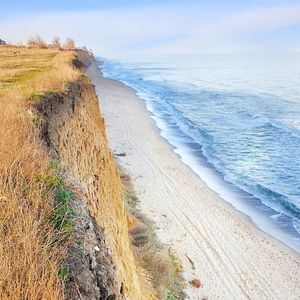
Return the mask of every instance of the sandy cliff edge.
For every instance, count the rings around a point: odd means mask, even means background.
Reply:
[[[38,109],[43,113],[45,122],[44,137],[46,141],[56,154],[67,172],[77,184],[80,195],[78,201],[86,202],[77,209],[80,214],[80,221],[76,226],[82,230],[82,236],[85,243],[81,256],[85,256],[84,262],[85,266],[81,272],[73,273],[73,279],[78,290],[78,295],[84,299],[95,299],[100,295],[101,299],[154,299],[153,295],[144,285],[143,281],[138,273],[136,263],[131,248],[128,230],[128,219],[123,200],[123,189],[113,156],[108,146],[105,130],[105,124],[100,112],[98,99],[94,87],[88,78],[83,78],[77,82],[72,82],[64,93],[51,93],[43,97],[42,105]],[[93,58],[87,52],[79,51],[79,61],[85,65],[91,64]],[[84,271],[91,273],[91,282],[84,282],[91,287],[80,284],[80,277]],[[92,235],[91,239],[87,239],[87,235]],[[95,293],[89,292],[95,289]],[[107,256],[104,260],[102,256]]]

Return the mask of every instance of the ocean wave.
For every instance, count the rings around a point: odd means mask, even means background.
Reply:
[[[126,69],[122,65],[111,62],[105,62],[103,66],[104,76],[121,81],[127,85],[136,89],[140,97],[145,100],[147,106],[156,119],[164,130],[164,136],[172,144],[175,140],[176,147],[190,147],[189,155],[193,155],[195,160],[200,159],[199,154],[203,157],[211,169],[215,170],[225,181],[230,183],[259,200],[261,204],[274,210],[272,220],[283,219],[288,223],[293,223],[294,228],[298,231],[300,215],[300,189],[296,190],[298,182],[300,187],[300,136],[297,127],[289,124],[299,124],[292,120],[296,112],[289,107],[289,111],[285,111],[285,102],[280,99],[266,95],[262,96],[240,92],[220,91],[198,88],[180,83],[176,86],[174,82],[160,80],[160,76],[155,79],[155,73],[164,72],[163,68],[151,68],[148,78],[142,73],[147,73],[147,67]]]
[[[284,212],[288,213],[289,216],[294,217],[298,219],[300,219],[300,209],[285,196],[260,184],[256,184],[253,188],[260,194],[258,195],[264,195],[268,202],[269,206],[271,202],[277,205],[275,206],[277,207],[284,208]]]
[[[300,218],[300,209],[295,204],[291,203],[288,197],[262,185],[254,182],[242,174],[234,174],[234,172],[228,172],[224,166],[224,163],[217,157],[213,153],[213,146],[214,138],[205,131],[197,126],[190,120],[181,114],[173,105],[169,104],[167,117],[161,116],[167,124],[175,124],[184,133],[190,137],[193,141],[199,145],[203,155],[210,164],[229,182],[233,183],[243,190],[252,194],[262,200],[263,203],[281,213],[283,212],[291,217]],[[273,126],[271,122],[264,120],[255,126]],[[249,113],[249,117],[260,118],[256,116],[251,116]]]

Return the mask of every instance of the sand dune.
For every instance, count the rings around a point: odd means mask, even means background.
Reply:
[[[182,261],[185,271],[184,275],[187,281],[194,279],[200,279],[202,286],[198,289],[188,285],[186,291],[188,299],[260,299],[300,299],[300,269],[299,256],[275,240],[260,231],[241,214],[236,211],[223,201],[212,191],[187,167],[183,164],[172,150],[171,146],[161,137],[144,105],[143,101],[138,98],[134,90],[117,81],[104,79],[95,64],[90,66],[88,72],[96,87],[100,100],[102,113],[105,119],[109,143],[112,150],[119,153],[125,152],[126,156],[118,158],[120,163],[129,173],[133,179],[135,188],[141,202],[140,207],[143,212],[156,223],[158,237],[171,247]]]

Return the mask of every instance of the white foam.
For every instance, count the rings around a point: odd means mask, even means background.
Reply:
[[[236,209],[249,217],[254,224],[263,231],[271,235],[296,251],[300,253],[300,239],[285,230],[277,225],[271,220],[276,221],[276,218],[272,218],[272,214],[261,211],[251,203],[242,200],[247,197],[248,197],[250,201],[251,195],[244,193],[236,187],[231,184],[226,182],[215,170],[201,162],[199,158],[195,156],[191,149],[179,141],[163,119],[152,115],[152,119],[154,120],[156,125],[160,130],[161,136],[167,140],[174,147],[174,152],[179,155],[181,161],[189,167],[194,173],[198,175],[203,182],[221,198],[231,204]],[[299,230],[300,228],[300,222],[299,224]]]

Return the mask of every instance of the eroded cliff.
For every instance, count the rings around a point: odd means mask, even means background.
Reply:
[[[64,93],[49,93],[43,97],[39,110],[43,113],[45,121],[43,135],[49,146],[53,149],[68,173],[78,184],[81,195],[77,200],[82,203],[77,224],[82,231],[80,235],[83,239],[82,252],[78,253],[85,265],[81,271],[73,272],[75,284],[81,297],[87,299],[94,299],[100,295],[101,299],[152,299],[153,297],[146,287],[138,273],[136,263],[131,248],[128,232],[128,217],[124,206],[122,186],[117,168],[112,154],[108,147],[104,121],[100,113],[99,104],[94,87],[87,77],[83,76],[79,81],[69,84]],[[81,272],[90,272],[91,276],[90,286],[84,286],[79,282]],[[86,64],[90,58],[86,55],[82,62]],[[86,239],[86,235],[92,235],[92,243]],[[96,290],[95,294],[87,294],[92,289]],[[79,265],[75,268],[80,269]]]

